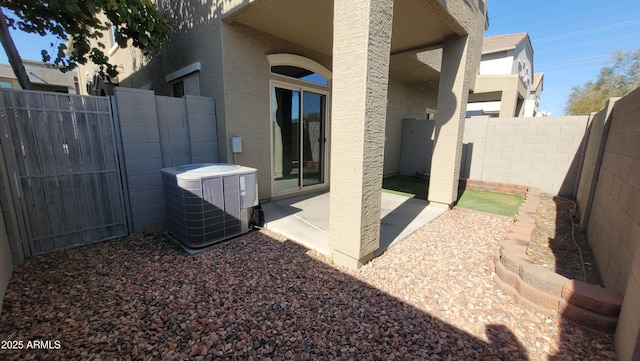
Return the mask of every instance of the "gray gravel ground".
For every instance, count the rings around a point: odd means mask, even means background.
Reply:
[[[32,341],[37,340],[60,340],[60,348],[53,350],[0,350],[0,360],[52,359],[57,360],[83,359],[276,360],[546,360],[615,360],[611,337],[582,329],[569,323],[562,323],[518,306],[494,286],[492,257],[497,252],[498,242],[509,228],[509,218],[454,208],[358,271],[336,268],[325,258],[277,235],[264,232],[254,232],[194,256],[189,256],[161,236],[134,236],[34,258],[17,268],[6,294],[3,313],[0,317],[0,340]]]

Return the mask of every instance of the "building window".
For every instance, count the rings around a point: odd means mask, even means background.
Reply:
[[[201,69],[201,65],[200,62],[196,62],[172,73],[166,76],[165,80],[170,84],[172,92],[171,96],[177,97],[181,97],[185,95],[200,95],[199,77],[199,73]]]
[[[111,25],[108,32],[109,44],[110,46],[108,54],[109,56],[113,56],[113,55],[119,48],[119,46],[116,39],[116,34],[118,30],[116,25]]]
[[[270,66],[271,73],[281,75],[324,86],[329,86],[329,83],[332,76],[330,71],[322,65],[310,59],[298,55],[281,53],[283,54],[276,54],[266,55]]]
[[[323,77],[322,76],[307,69],[294,66],[280,65],[271,67],[271,72],[273,73],[291,77],[324,86],[328,86],[328,80]]]
[[[181,97],[185,95],[200,95],[199,80],[199,72],[197,72],[178,79],[171,82],[172,96],[177,97]]]
[[[111,47],[117,45],[116,35],[117,31],[117,27],[114,25],[112,25],[109,30],[109,38]]]
[[[12,86],[11,82],[7,81],[0,81],[0,88],[12,88]]]

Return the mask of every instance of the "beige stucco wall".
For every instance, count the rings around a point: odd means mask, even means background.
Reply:
[[[235,157],[238,163],[257,168],[260,198],[265,199],[271,197],[271,149],[269,71],[266,55],[277,53],[291,53],[307,57],[331,69],[331,57],[283,40],[233,21],[236,15],[249,10],[243,6],[252,1],[242,0],[226,1],[218,0],[205,5],[195,0],[186,0],[179,9],[171,0],[159,3],[178,24],[178,31],[172,38],[161,57],[150,62],[133,48],[113,49],[111,56],[123,75],[119,77],[121,86],[150,89],[161,95],[170,95],[170,87],[165,79],[166,75],[198,62],[201,66],[200,77],[200,95],[216,98],[216,109],[218,133],[219,161],[224,162],[234,160],[229,148],[231,136],[240,136],[243,140],[243,152]],[[406,117],[423,117],[425,107],[435,108],[437,91],[426,92],[411,85],[395,82],[391,76],[389,98],[390,108],[387,119],[389,125],[386,146],[389,153],[384,164],[384,174],[392,174],[397,172],[401,142],[402,119]],[[463,0],[457,0],[444,3],[433,1],[434,10],[456,33],[476,32],[479,27],[484,29],[484,19],[478,21],[477,6],[484,7],[483,1],[470,3]],[[81,89],[86,81],[85,74],[94,72],[91,64],[81,70]],[[472,48],[479,51],[481,43],[481,39],[472,39]],[[473,63],[479,63],[479,52],[477,59],[473,58]],[[233,14],[232,18],[222,19],[229,14]]]
[[[403,119],[408,118],[424,118],[426,114],[426,108],[435,109],[437,101],[437,87],[430,88],[425,85],[417,85],[409,84],[396,80],[392,73],[389,77],[388,102],[386,119],[385,136],[384,168],[383,170],[384,176],[390,176],[398,173],[400,169],[400,158],[402,142],[403,124]]]
[[[332,63],[329,57],[248,27],[238,23],[227,24],[221,20],[222,16],[239,8],[248,1],[220,2],[195,12],[200,16],[183,17],[179,9],[169,9],[170,14],[179,19],[180,27],[167,46],[161,57],[150,62],[133,48],[119,49],[112,53],[112,58],[125,76],[120,76],[120,85],[127,87],[152,89],[158,95],[171,95],[170,85],[164,80],[167,75],[198,62],[202,69],[199,73],[200,95],[216,99],[216,110],[219,157],[219,162],[233,162],[233,156],[230,149],[230,140],[232,136],[242,137],[243,152],[236,155],[236,163],[258,169],[259,198],[263,199],[271,197],[271,187],[270,70],[266,55],[278,53],[289,53],[304,56],[330,68]],[[191,11],[203,5],[190,0]]]
[[[40,61],[28,60],[23,59],[22,62],[34,90],[48,91],[53,90],[66,92],[70,94],[77,94],[75,80],[76,73],[72,71],[63,73],[59,69]],[[13,89],[22,89],[10,65],[6,64],[0,64],[0,81],[10,82]]]
[[[236,155],[237,163],[258,169],[259,198],[263,199],[271,197],[271,170],[270,85],[271,75],[267,55],[281,53],[295,54],[309,58],[330,69],[332,60],[328,57],[240,24],[222,24],[223,41],[224,97],[224,116],[226,120],[226,131],[225,142],[229,145],[231,137],[238,136],[242,137],[243,152]],[[230,161],[234,157],[228,147],[225,154]]]
[[[474,91],[476,93],[470,95],[469,102],[492,100],[501,100],[500,117],[515,117],[522,116],[524,109],[524,105],[518,109],[518,99],[525,99],[528,91],[516,73],[511,75],[478,75],[476,79],[476,83]],[[496,92],[501,92],[501,97],[498,99],[483,99],[483,93],[493,93]]]
[[[20,89],[20,86],[17,80],[12,78],[6,77],[0,77],[0,81],[3,82],[8,82],[12,85],[10,87],[14,89]]]
[[[336,2],[334,13],[334,37],[333,60],[334,78],[332,114],[333,120],[331,170],[332,189],[330,196],[330,243],[333,259],[336,264],[356,269],[373,257],[373,252],[379,247],[380,231],[380,210],[388,88],[389,60],[393,1],[356,0],[347,2]]]
[[[117,66],[120,73],[118,78],[120,85],[124,87],[148,89],[153,90],[156,95],[171,95],[170,85],[166,80],[167,75],[199,62],[202,69],[199,73],[199,81],[200,95],[216,99],[216,107],[220,161],[225,162],[227,143],[224,116],[225,112],[223,99],[224,91],[222,60],[221,14],[238,6],[243,1],[217,1],[212,4],[205,5],[196,0],[189,0],[184,2],[163,2],[161,5],[178,26],[160,57],[152,58],[145,58],[139,50],[132,47],[111,49],[110,61]],[[94,65],[89,63],[78,70],[80,89],[85,92],[87,77],[92,78]],[[171,4],[183,4],[183,8],[171,7]],[[189,13],[184,14],[184,9],[188,9]]]

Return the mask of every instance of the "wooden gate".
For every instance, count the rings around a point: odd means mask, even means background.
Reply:
[[[124,236],[128,233],[125,208],[125,202],[115,129],[108,97],[84,96],[45,92],[0,89],[0,141],[3,151],[20,230],[24,254],[28,257],[62,249]]]

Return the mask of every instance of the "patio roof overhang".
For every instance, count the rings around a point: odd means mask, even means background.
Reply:
[[[526,99],[527,93],[527,89],[520,77],[516,74],[508,74],[504,75],[479,75],[476,80],[476,86],[473,93],[469,95],[469,102],[500,101],[503,93],[516,94],[518,99]]]
[[[412,82],[430,82],[437,81],[439,77],[439,63],[424,61],[424,57],[415,54],[441,48],[445,37],[455,34],[460,35],[466,34],[465,30],[438,0],[400,0],[395,2],[392,28],[391,51],[392,60],[391,73]],[[227,24],[239,23],[302,46],[319,53],[331,56],[333,51],[333,17],[334,5],[332,0],[301,1],[297,0],[263,0],[261,1],[251,1],[227,14],[224,19]]]

